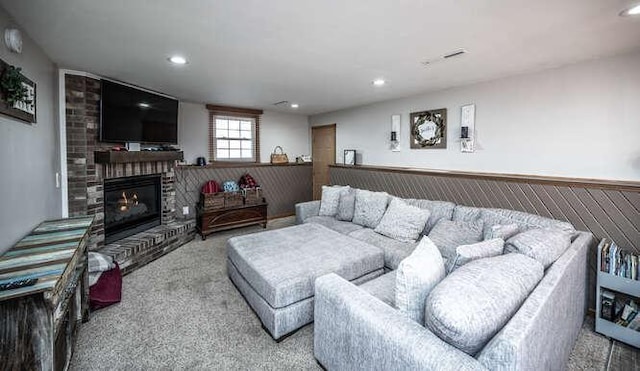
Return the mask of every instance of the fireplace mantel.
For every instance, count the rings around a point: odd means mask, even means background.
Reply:
[[[125,163],[148,162],[155,162],[166,161],[183,160],[184,156],[183,151],[106,151],[95,151],[95,163],[104,164]]]

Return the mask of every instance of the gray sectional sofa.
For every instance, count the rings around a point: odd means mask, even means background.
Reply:
[[[474,221],[485,227],[507,223],[517,224],[521,232],[535,229],[541,232],[563,230],[571,236],[566,248],[561,248],[551,260],[535,259],[513,252],[497,257],[479,260],[446,276],[431,292],[432,299],[425,311],[426,317],[439,315],[429,325],[409,319],[395,307],[396,270],[403,260],[412,254],[419,241],[400,241],[378,233],[371,228],[330,216],[320,216],[320,200],[296,205],[296,220],[298,224],[315,223],[377,247],[383,251],[386,274],[358,286],[334,274],[328,274],[317,279],[315,284],[314,333],[314,354],[319,363],[329,370],[412,369],[454,370],[468,369],[513,370],[564,369],[584,318],[586,306],[587,252],[596,243],[590,233],[577,231],[568,223],[513,210],[477,208],[440,201],[405,199],[405,203],[431,210],[422,235],[433,235],[435,245],[446,244],[447,236],[437,238],[432,230],[442,219],[458,223]],[[493,313],[479,313],[469,316],[469,311],[491,308],[501,312],[502,300],[516,306],[488,341],[476,342],[473,347],[465,347],[466,337],[473,337],[475,327],[485,328],[493,325]],[[532,290],[519,292],[520,283],[532,277],[518,277],[519,269],[540,275],[528,284]],[[446,301],[448,293],[455,293],[459,299],[454,307],[445,307],[457,301]],[[492,295],[490,291],[501,285],[506,289]],[[493,263],[504,268],[486,271]],[[497,301],[489,304],[473,302],[492,299]],[[442,322],[450,313],[453,322]],[[445,261],[452,258],[443,250]],[[467,320],[455,322],[456,317]]]

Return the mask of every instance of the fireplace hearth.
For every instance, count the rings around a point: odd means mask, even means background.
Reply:
[[[105,243],[110,243],[140,232],[161,224],[162,213],[161,204],[162,198],[161,175],[146,175],[141,176],[107,179],[104,182]]]

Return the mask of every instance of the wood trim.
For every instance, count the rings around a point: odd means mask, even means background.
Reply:
[[[247,116],[245,115],[257,116],[263,114],[263,110],[245,108],[225,106],[209,104],[206,104],[206,108],[210,111],[214,112],[218,115],[240,115]]]
[[[243,162],[223,162],[219,161],[210,163],[204,166],[192,165],[178,165],[177,168],[190,170],[191,169],[205,169],[228,168],[236,168],[259,167],[275,167],[298,166],[310,166],[313,164],[311,162],[307,163],[297,163],[277,164],[265,163]]]
[[[277,219],[285,218],[293,216],[295,216],[295,212],[290,212],[288,213],[283,213],[271,216],[270,216],[266,219],[269,221]]]
[[[428,175],[442,177],[447,177],[466,178],[491,180],[538,184],[544,184],[575,187],[606,189],[636,192],[640,191],[640,182],[582,178],[557,177],[519,174],[508,174],[444,170],[428,169],[422,169],[395,167],[363,165],[357,165],[353,166],[338,164],[330,165],[330,167],[345,168],[360,170],[379,171],[408,174]]]
[[[322,128],[333,127],[337,127],[337,124],[335,123],[331,124],[321,125],[317,125],[311,126],[311,128],[312,130],[316,128]]]
[[[94,157],[95,163],[107,164],[118,163],[149,162],[184,160],[183,151],[94,151]]]

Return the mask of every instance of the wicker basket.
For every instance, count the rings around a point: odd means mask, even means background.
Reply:
[[[225,196],[224,192],[218,192],[216,193],[200,193],[200,203],[203,209],[207,211],[214,210],[225,209]]]
[[[262,203],[263,200],[262,191],[260,188],[248,188],[242,190],[243,196],[244,196],[245,204],[252,205],[258,204]]]
[[[239,192],[224,192],[224,204],[225,208],[236,207],[241,206],[244,204],[244,200],[242,194]]]

